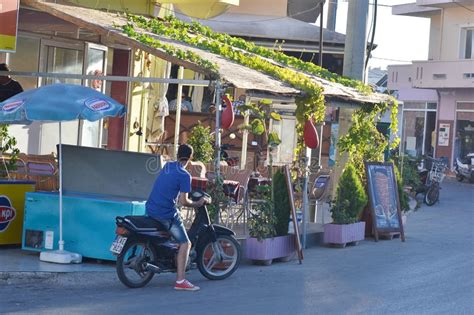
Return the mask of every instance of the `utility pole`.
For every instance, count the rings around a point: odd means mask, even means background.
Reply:
[[[337,0],[332,0],[328,1],[328,14],[327,27],[326,27],[328,30],[335,31],[336,22],[337,10]]]
[[[321,67],[323,67],[323,23],[324,17],[323,13],[324,5],[324,1],[321,1],[320,4],[320,27],[319,32],[320,30],[319,37],[319,58],[318,65]]]
[[[364,67],[367,43],[366,39],[369,1],[367,0],[350,0],[348,10],[344,56],[343,75],[350,78],[363,81],[364,75]],[[351,125],[353,109],[339,107],[339,125],[338,138],[344,135],[346,135]],[[343,169],[348,159],[347,154],[341,154],[338,152],[336,159],[336,164],[333,176],[333,197],[335,194],[337,184]]]

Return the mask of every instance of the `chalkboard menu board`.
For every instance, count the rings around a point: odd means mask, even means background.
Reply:
[[[404,235],[401,217],[400,205],[396,180],[392,163],[365,162],[369,198],[375,239],[378,240],[379,233],[400,232],[402,241],[404,241]]]

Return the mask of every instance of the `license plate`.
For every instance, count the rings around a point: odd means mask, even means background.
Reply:
[[[128,238],[117,235],[110,248],[110,251],[114,254],[119,255],[122,251],[125,244]]]

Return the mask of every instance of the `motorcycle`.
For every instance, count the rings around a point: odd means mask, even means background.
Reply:
[[[469,153],[463,158],[462,159],[458,158],[456,160],[455,167],[455,171],[456,177],[459,182],[463,181],[465,179],[469,180],[472,183],[474,183],[474,153]]]
[[[423,194],[423,200],[426,205],[431,206],[435,204],[439,200],[439,196],[441,188],[440,186],[445,176],[445,173],[447,169],[447,164],[445,160],[441,159],[437,159],[426,157],[422,164],[418,168],[418,172],[421,184],[420,186],[416,188],[416,194]]]
[[[167,272],[176,272],[177,262],[178,244],[173,242],[166,228],[159,222],[147,216],[126,216],[124,217],[116,217],[116,237],[110,249],[113,254],[117,255],[116,270],[118,277],[123,284],[131,288],[139,288],[144,286],[157,274]],[[196,265],[202,275],[211,280],[222,280],[233,274],[239,266],[241,255],[241,248],[232,230],[219,225],[211,224],[206,204],[196,209],[195,218],[188,232],[188,236],[192,244],[186,270],[195,269]],[[211,201],[211,197],[206,193],[194,190],[191,194],[191,200],[196,201],[204,197],[208,205]]]

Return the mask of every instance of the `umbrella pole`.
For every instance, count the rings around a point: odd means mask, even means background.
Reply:
[[[63,226],[62,227],[63,220],[62,216],[63,212],[63,200],[62,179],[62,124],[63,123],[59,122],[59,151],[58,149],[59,157],[59,250],[62,251],[64,250],[63,229],[62,230]]]
[[[59,243],[59,250],[51,251],[42,251],[40,254],[40,260],[43,261],[63,264],[78,263],[82,263],[82,258],[81,254],[69,252],[64,250],[63,229],[63,197],[62,174],[62,124],[59,120],[59,146],[58,150],[59,158],[58,162],[59,174]]]

